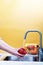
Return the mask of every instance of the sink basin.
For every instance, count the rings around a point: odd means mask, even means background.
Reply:
[[[18,57],[10,54],[6,52],[2,53],[0,55],[0,60],[6,61],[39,61],[35,58],[38,58],[38,55],[33,55],[27,54],[23,57]],[[36,59],[37,60],[35,60],[35,59]]]

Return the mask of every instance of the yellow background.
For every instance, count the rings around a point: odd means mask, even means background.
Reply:
[[[15,48],[21,47],[23,43],[24,38],[24,34],[26,30],[35,29],[37,29],[41,31],[42,33],[42,37],[43,35],[43,0],[0,0],[0,38],[1,38],[5,41],[10,45]],[[26,42],[28,42],[31,43],[29,42],[39,43],[39,36],[34,33],[35,34],[29,34],[27,37]],[[43,44],[43,40],[42,38],[42,42]],[[29,36],[29,37],[28,38],[28,36]]]

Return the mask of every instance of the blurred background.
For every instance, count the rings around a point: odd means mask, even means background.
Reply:
[[[43,0],[0,0],[0,38],[1,38],[7,43],[11,46],[15,48],[18,48],[22,46],[24,38],[24,34],[27,30],[34,29],[40,30],[42,32],[42,36],[43,38]],[[39,35],[35,33],[31,33],[27,35],[26,42],[31,43],[35,43],[39,44]],[[42,43],[43,43],[43,39],[42,38]]]

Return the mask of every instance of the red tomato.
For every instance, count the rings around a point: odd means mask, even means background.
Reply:
[[[28,48],[26,49],[30,50],[35,49],[35,46],[34,45],[30,45],[26,47]]]
[[[18,51],[18,53],[25,55],[27,53],[25,49],[24,48],[20,48]]]

